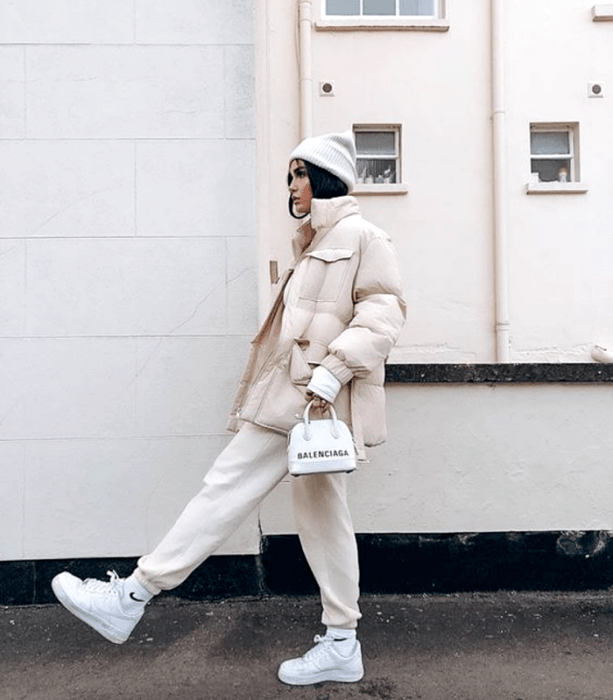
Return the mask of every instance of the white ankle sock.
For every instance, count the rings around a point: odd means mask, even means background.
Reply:
[[[327,627],[327,634],[331,635],[336,639],[355,640],[357,635],[356,630],[354,629],[345,629],[339,628]]]
[[[140,582],[133,574],[125,580],[125,586],[124,590],[126,595],[123,601],[124,606],[130,609],[139,610],[154,597]]]

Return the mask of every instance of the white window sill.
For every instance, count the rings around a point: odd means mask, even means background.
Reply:
[[[592,7],[592,16],[594,22],[603,21],[613,21],[613,5],[609,4],[599,4]]]
[[[527,194],[584,194],[588,192],[588,188],[585,183],[577,182],[564,183],[554,182],[542,182],[538,183],[528,183],[526,186],[526,190]]]
[[[327,18],[315,22],[315,29],[322,31],[420,31],[445,32],[449,30],[449,21],[442,19],[409,19],[395,18],[391,19],[383,18],[367,18],[363,17],[353,18],[342,17],[337,19]]]
[[[386,184],[356,184],[351,194],[356,195],[404,195],[408,194],[408,185],[402,183]]]

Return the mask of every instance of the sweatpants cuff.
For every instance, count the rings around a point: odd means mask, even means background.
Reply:
[[[152,595],[157,595],[161,593],[161,589],[155,586],[151,583],[145,580],[142,574],[138,568],[133,573],[133,575],[139,584]]]

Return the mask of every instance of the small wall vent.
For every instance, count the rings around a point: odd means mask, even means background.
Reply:
[[[604,97],[604,88],[601,82],[589,82],[588,85],[588,97],[599,98]]]

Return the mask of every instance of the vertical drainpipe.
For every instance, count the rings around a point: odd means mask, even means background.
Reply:
[[[491,56],[493,155],[493,212],[494,258],[496,361],[500,363],[508,363],[510,359],[510,337],[508,275],[508,226],[506,168],[506,119],[504,70],[505,66],[504,37],[504,0],[491,0]]]
[[[312,103],[312,19],[312,5],[311,0],[299,0],[299,74],[300,96],[300,128],[301,140],[312,135],[313,124],[312,119],[313,112]]]

